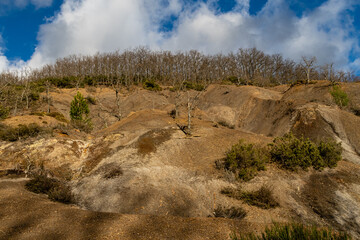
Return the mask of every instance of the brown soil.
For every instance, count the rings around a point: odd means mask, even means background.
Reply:
[[[136,87],[121,92],[121,122],[116,118],[115,95],[113,89],[103,88],[80,89],[84,96],[90,95],[96,98],[98,104],[89,106],[95,129],[91,135],[67,129],[67,134],[55,134],[45,139],[41,137],[12,143],[1,142],[0,151],[0,239],[194,239],[228,239],[232,231],[245,231],[260,230],[273,222],[288,222],[297,221],[322,225],[349,232],[356,238],[360,238],[360,166],[360,129],[355,127],[359,125],[360,118],[352,113],[350,107],[341,109],[335,105],[329,92],[330,84],[323,80],[310,85],[282,86],[267,89],[251,86],[226,86],[212,85],[202,94],[193,112],[191,137],[178,128],[187,124],[186,93],[181,93],[180,117],[174,120],[168,113],[175,108],[175,93],[169,91],[153,92]],[[253,144],[268,145],[274,138],[290,131],[317,141],[332,138],[341,143],[344,149],[343,156],[346,161],[341,161],[336,169],[326,169],[321,172],[311,171],[287,172],[270,163],[250,182],[237,182],[232,174],[215,169],[215,161],[223,158],[226,151],[241,139]],[[68,206],[49,201],[45,196],[27,192],[23,186],[25,181],[10,178],[22,176],[25,170],[35,170],[44,165],[49,175],[69,181],[78,206]],[[268,211],[219,194],[224,187],[237,187],[244,191],[255,191],[264,185],[270,187],[279,206]],[[71,100],[76,93],[75,89],[58,89],[51,93],[53,100],[52,111],[68,115]],[[242,207],[248,215],[242,220],[232,220],[208,218],[219,205],[227,207]],[[15,126],[20,123],[57,124],[56,120],[27,115],[8,118],[4,123]],[[359,98],[360,84],[342,84],[343,89],[352,96],[351,107],[360,106]]]
[[[129,215],[109,213],[103,213],[81,210],[74,206],[52,202],[47,199],[45,195],[40,195],[28,192],[24,188],[24,180],[19,179],[17,180],[0,180],[0,217],[1,221],[0,230],[0,239],[71,239],[173,239],[229,239],[229,234],[234,231],[241,232],[256,230],[250,225],[240,221],[215,218],[185,218],[169,216]]]

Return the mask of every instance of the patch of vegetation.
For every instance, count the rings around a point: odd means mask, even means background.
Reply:
[[[89,117],[90,110],[89,109],[87,102],[84,98],[80,92],[78,92],[74,97],[73,101],[71,102],[70,111],[71,122],[74,127],[77,128],[82,131],[86,132],[90,132],[93,128],[91,120]]]
[[[146,80],[143,84],[144,89],[146,89],[152,91],[160,91],[163,89],[159,86],[160,85],[156,83],[155,80]]]
[[[37,92],[31,92],[29,95],[29,99],[33,101],[38,101],[40,98],[40,94]]]
[[[273,224],[270,228],[266,228],[264,232],[260,235],[256,235],[253,233],[245,235],[241,235],[239,236],[235,233],[230,236],[232,240],[349,240],[352,238],[345,233],[338,233],[326,228],[319,228],[315,226],[306,226],[302,224],[292,223],[284,225],[277,224]]]
[[[84,80],[84,84],[85,84],[89,86],[95,86],[97,83],[97,79],[95,77],[89,76],[85,76]]]
[[[345,107],[347,106],[349,102],[349,98],[346,92],[342,90],[340,86],[338,85],[334,85],[336,86],[333,86],[330,92],[335,102],[340,108]]]
[[[203,91],[205,88],[205,86],[201,84],[189,82],[185,82],[183,83],[184,89],[192,89],[196,91]]]
[[[49,112],[51,113],[47,113],[46,115],[54,118],[58,120],[59,121],[67,123],[68,121],[63,114],[62,114],[58,112]]]
[[[34,123],[32,123],[28,125],[20,125],[16,128],[2,124],[0,124],[0,139],[4,141],[9,141],[13,142],[21,139],[25,139],[31,137],[35,137],[42,133],[47,133],[46,129],[45,129]]]
[[[273,196],[272,190],[269,187],[263,186],[258,190],[256,191],[243,191],[236,189],[230,188],[226,188],[221,191],[221,193],[227,196],[234,198],[238,200],[241,200],[250,205],[259,207],[265,209],[269,209],[274,208],[279,206],[278,202],[277,202]]]
[[[236,174],[237,177],[242,180],[247,181],[251,180],[257,173],[259,171],[265,170],[265,164],[268,160],[268,154],[267,150],[261,147],[251,144],[247,144],[241,139],[238,144],[233,145],[231,149],[227,152],[224,161],[224,168]]]
[[[342,150],[341,145],[333,141],[321,141],[318,145],[311,141],[307,138],[305,139],[304,137],[298,138],[291,133],[290,133],[280,138],[275,138],[272,144],[270,144],[270,148],[271,160],[279,164],[282,168],[294,171],[300,167],[304,170],[307,170],[310,166],[317,170],[321,170],[325,167],[329,167],[332,168],[336,166],[337,162],[341,160],[341,154]]]
[[[0,105],[0,119],[6,119],[8,117],[9,113],[9,108],[5,107],[4,107]]]
[[[356,116],[360,116],[360,109],[358,108],[353,108],[355,107],[351,108],[351,110]]]
[[[50,82],[53,83],[51,84],[59,88],[74,88],[76,86],[76,82],[78,81],[77,77],[73,76],[65,76],[67,77],[59,78],[50,78]],[[81,85],[83,88],[83,83]]]
[[[60,202],[65,203],[72,203],[73,201],[73,195],[72,195],[70,187],[65,184],[65,183],[58,180],[52,178],[48,178],[47,176],[40,174],[41,175],[36,175],[28,182],[27,182],[25,186],[27,190],[28,190],[35,193],[43,193],[48,195],[49,199]]]
[[[220,205],[214,210],[214,217],[218,218],[222,218],[239,219],[243,219],[246,215],[246,211],[243,209],[239,207],[237,209],[236,207],[226,208]]]
[[[240,85],[238,86],[243,85],[247,85],[247,81],[241,78],[239,78],[235,76],[229,76],[228,79],[227,77],[225,81],[224,79],[224,83],[228,83],[230,82],[231,84]]]
[[[96,101],[95,97],[89,96],[87,96],[86,99],[89,104],[96,105]]]

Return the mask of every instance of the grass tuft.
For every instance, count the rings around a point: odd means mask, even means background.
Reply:
[[[214,217],[219,218],[223,218],[238,219],[242,219],[246,216],[246,212],[244,209],[240,208],[233,207],[229,208],[226,208],[220,205],[214,211]]]
[[[278,202],[276,201],[270,188],[265,186],[262,186],[259,190],[255,191],[243,191],[231,188],[225,188],[220,192],[223,194],[229,197],[235,198],[235,199],[244,201],[246,203],[250,205],[260,207],[258,208],[269,209],[274,208],[279,206]]]

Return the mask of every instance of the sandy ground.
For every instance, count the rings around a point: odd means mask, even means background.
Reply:
[[[187,218],[168,216],[133,215],[93,212],[79,209],[75,206],[68,205],[52,202],[44,195],[40,195],[29,192],[24,189],[25,179],[0,179],[0,239],[86,239],[194,239],[229,239],[229,234],[233,231],[251,231],[257,228],[239,220],[232,220],[216,218]]]

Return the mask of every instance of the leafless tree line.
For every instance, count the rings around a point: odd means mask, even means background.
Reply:
[[[47,65],[40,69],[32,70],[27,69],[24,77],[33,80],[49,78],[57,78],[72,77],[74,86],[79,87],[85,78],[93,78],[101,84],[111,84],[120,80],[123,85],[137,84],[147,80],[152,79],[162,84],[175,84],[178,80],[182,81],[202,83],[217,83],[231,79],[239,84],[250,84],[262,86],[291,83],[299,80],[322,79],[337,81],[350,81],[354,80],[355,75],[341,71],[336,71],[332,63],[321,66],[316,66],[316,58],[304,58],[300,64],[289,59],[285,59],[279,54],[269,55],[255,48],[247,49],[240,49],[235,53],[211,55],[206,55],[194,50],[186,52],[152,51],[142,46],[133,50],[128,50],[121,53],[117,52],[98,54],[91,56],[74,55],[57,60],[55,64]],[[20,81],[23,75],[18,73],[6,72],[0,75],[1,84],[8,82],[10,78]]]
[[[162,85],[170,85],[176,87],[178,91],[183,90],[184,82],[206,86],[213,83],[230,82],[240,85],[251,85],[264,86],[286,84],[302,81],[306,83],[313,79],[322,79],[332,81],[351,81],[358,80],[352,72],[337,71],[332,63],[320,66],[316,66],[316,58],[309,58],[303,57],[302,62],[298,63],[292,60],[283,58],[280,54],[269,55],[255,48],[247,49],[240,49],[236,52],[226,54],[206,55],[194,50],[186,52],[152,51],[144,47],[140,47],[133,50],[127,50],[123,52],[101,53],[91,56],[73,55],[65,58],[59,59],[53,64],[46,65],[40,69],[32,69],[26,68],[15,71],[8,71],[0,74],[0,105],[7,106],[10,101],[15,115],[20,102],[22,107],[29,108],[34,87],[42,87],[46,94],[46,100],[49,107],[51,99],[49,94],[50,88],[55,83],[78,88],[85,84],[92,85],[105,85],[113,88],[116,94],[116,103],[118,107],[118,118],[121,119],[120,102],[121,88],[128,87],[133,84],[140,84],[146,81],[155,81]]]

